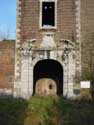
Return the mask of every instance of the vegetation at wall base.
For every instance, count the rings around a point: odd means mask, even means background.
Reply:
[[[94,101],[88,100],[74,100],[76,101],[70,100],[66,100],[62,97],[52,96],[45,96],[47,97],[39,96],[33,96],[31,99],[27,100],[10,98],[1,98],[0,101],[0,125],[77,125],[81,124],[86,125],[94,125]]]

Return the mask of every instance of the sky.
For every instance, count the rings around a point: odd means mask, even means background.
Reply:
[[[0,37],[7,36],[10,38],[8,39],[15,39],[16,33],[16,0],[0,0]]]

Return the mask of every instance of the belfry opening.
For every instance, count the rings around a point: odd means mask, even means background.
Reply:
[[[61,64],[57,61],[52,59],[44,59],[46,60],[41,60],[36,63],[34,67],[33,74],[34,74],[33,77],[33,94],[42,94],[47,95],[54,94],[61,95],[63,92],[63,68]]]

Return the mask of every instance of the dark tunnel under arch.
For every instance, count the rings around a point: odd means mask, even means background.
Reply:
[[[42,78],[48,78],[52,79],[56,82],[57,90],[57,95],[59,95],[63,94],[63,68],[61,64],[57,61],[52,59],[44,59],[46,60],[41,60],[36,63],[34,67],[33,74],[33,94],[35,94],[36,83],[37,81],[38,80]]]

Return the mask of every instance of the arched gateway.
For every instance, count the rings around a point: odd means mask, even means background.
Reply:
[[[43,88],[45,89],[45,93],[44,93],[45,95],[47,90],[47,94],[57,94],[60,95],[63,93],[63,68],[59,62],[55,60],[50,59],[46,59],[44,60],[38,61],[34,67],[34,74],[33,72],[34,76],[33,74],[34,82],[33,80],[34,84],[33,89],[33,94],[35,94],[37,89],[38,89],[39,87],[41,92]],[[53,93],[49,93],[51,92],[52,89],[53,91]],[[55,89],[56,89],[56,93],[55,93]],[[40,82],[37,82],[38,81]]]

